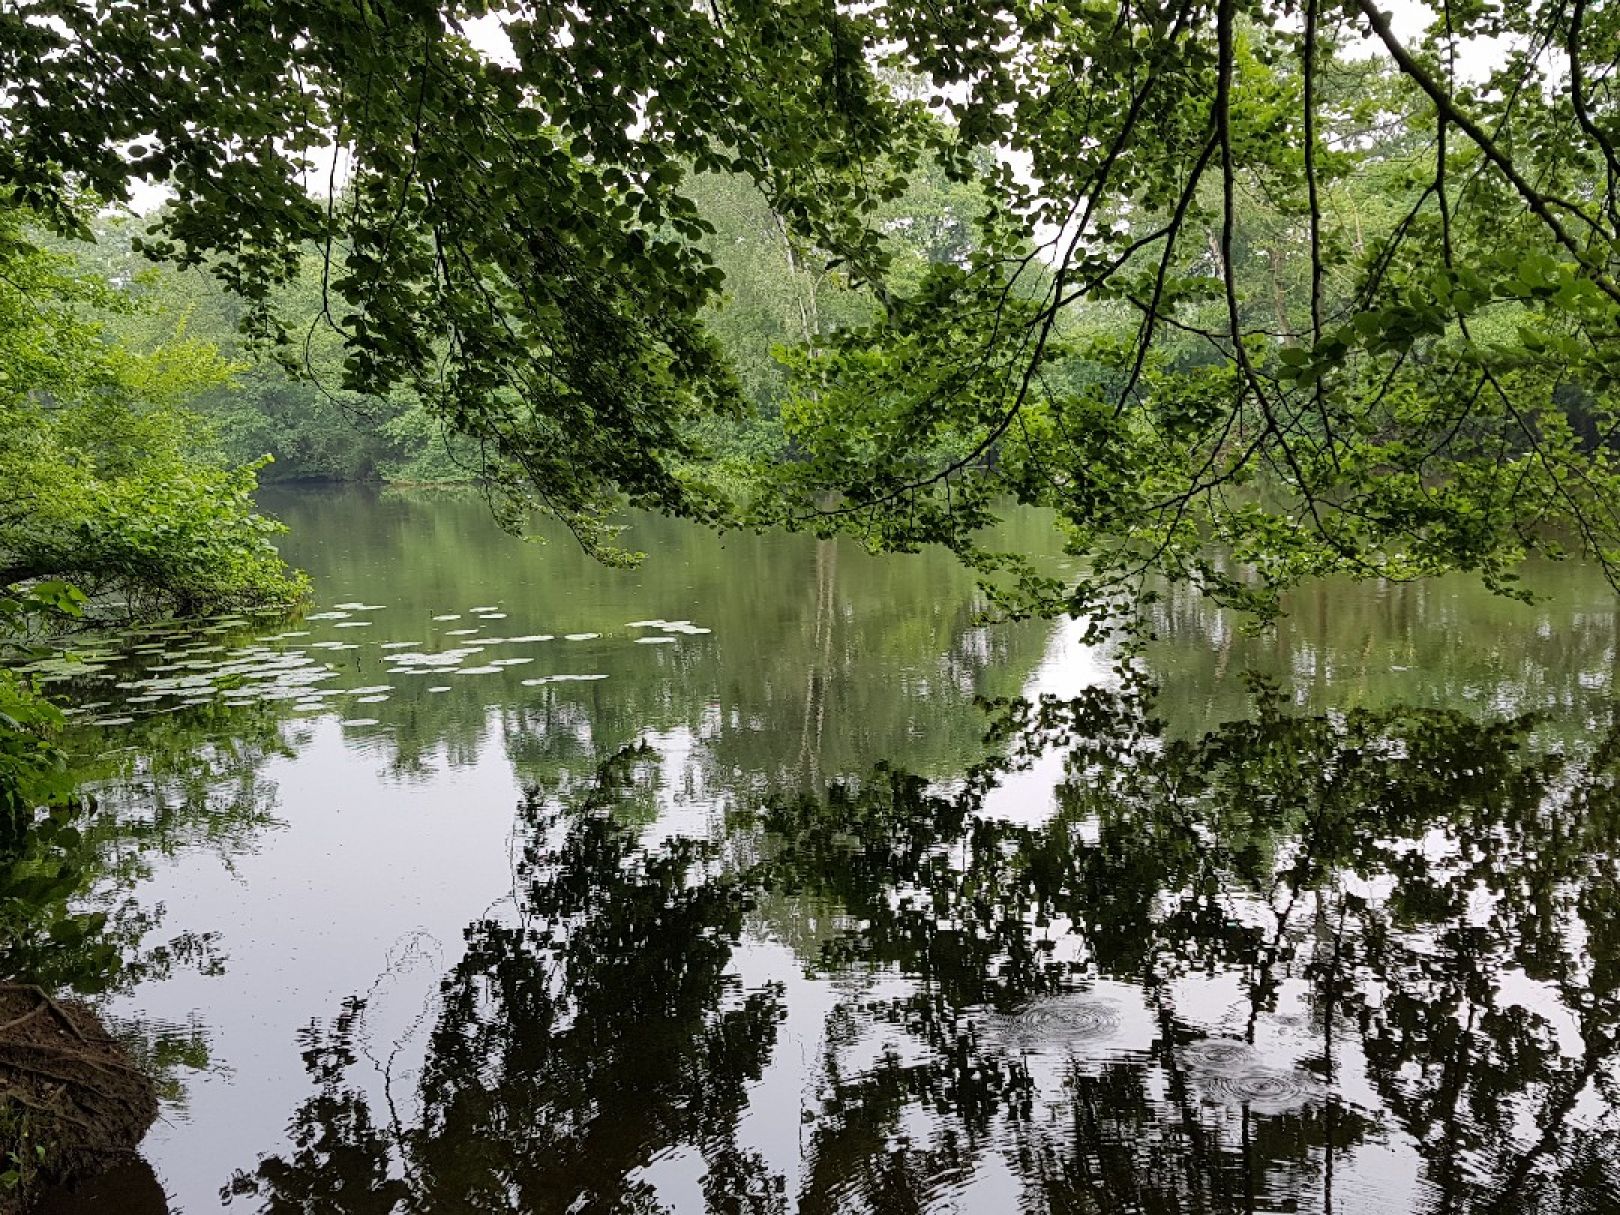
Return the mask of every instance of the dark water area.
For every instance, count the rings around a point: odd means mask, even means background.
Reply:
[[[1311,587],[1264,636],[1187,597],[1160,604],[1152,704],[1136,699],[1072,622],[982,625],[973,582],[941,554],[875,559],[844,543],[713,533],[638,517],[626,539],[649,557],[633,571],[599,568],[563,540],[527,545],[500,534],[477,501],[304,488],[264,494],[290,527],[283,551],[313,576],[318,602],[300,622],[228,619],[97,642],[51,686],[79,705],[68,741],[101,800],[84,840],[124,968],[97,998],[105,1019],[162,1080],[166,1106],[142,1150],[155,1177],[87,1209],[194,1212],[994,1212],[1617,1212],[1620,1204],[1620,716],[1615,713],[1616,603],[1599,577],[1578,565],[1537,569],[1538,605],[1497,600],[1470,583]],[[1041,519],[1010,524],[1008,542],[1058,559]]]

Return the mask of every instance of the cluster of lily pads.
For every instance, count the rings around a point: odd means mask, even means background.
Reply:
[[[650,644],[673,643],[676,639],[675,634],[686,635],[702,635],[712,633],[710,629],[694,625],[690,620],[681,620],[671,621],[658,619],[629,622],[625,627],[635,629],[653,629],[660,630],[658,634],[645,635],[636,639],[638,644]]]
[[[140,716],[216,704],[238,708],[266,702],[283,703],[293,712],[336,712],[340,702],[357,705],[383,703],[396,688],[391,682],[355,687],[329,686],[342,672],[326,657],[370,647],[380,652],[386,674],[393,677],[437,676],[441,678],[492,675],[534,663],[531,655],[510,652],[512,648],[552,642],[590,642],[602,636],[596,632],[502,636],[483,634],[483,625],[507,618],[495,605],[433,615],[434,624],[451,624],[470,618],[477,625],[441,630],[440,637],[455,640],[448,648],[432,650],[424,640],[391,640],[364,647],[359,642],[336,639],[308,641],[310,629],[288,629],[230,646],[223,635],[255,627],[245,616],[220,616],[199,624],[151,627],[89,645],[75,652],[44,658],[21,668],[43,683],[97,681],[111,683],[120,696],[79,701],[68,713],[97,727],[127,725]],[[353,616],[382,610],[385,606],[354,601],[306,615],[303,620],[340,629],[372,628],[374,621]],[[674,643],[680,636],[710,633],[688,620],[631,621],[625,628],[650,632],[634,639],[639,644]],[[525,687],[607,679],[605,673],[553,673],[520,680]],[[341,717],[344,726],[378,725],[374,718]],[[431,694],[451,691],[454,684],[440,681],[426,688]]]

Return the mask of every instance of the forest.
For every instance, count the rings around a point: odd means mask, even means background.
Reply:
[[[62,1200],[131,1155],[166,1102],[213,1100],[203,1022],[167,1038],[142,994],[228,971],[211,927],[162,927],[210,877],[153,895],[201,853],[246,865],[315,808],[316,755],[363,814],[504,756],[506,917],[444,912],[458,940],[409,1030],[417,1107],[404,1117],[346,1078],[366,1052],[367,964],[345,962],[343,1013],[296,1030],[317,1093],[210,1188],[271,1211],[773,1211],[936,1209],[947,1174],[971,1190],[995,1141],[1029,1211],[1332,1211],[1335,1159],[1354,1169],[1384,1113],[1405,1126],[1420,1181],[1460,1211],[1620,1211],[1620,1177],[1592,1146],[1620,1134],[1612,681],[1620,664],[1620,9],[1602,0],[1098,0],[648,3],[14,0],[0,9],[0,1210]],[[828,1006],[800,1160],[744,1145],[798,968],[816,976],[905,977],[917,990]],[[1176,996],[1199,967],[1238,976],[1245,1023],[1201,1022]],[[1204,1047],[1255,1053],[1297,1021],[1322,1039],[1287,1067],[1234,1072]],[[1034,770],[1050,820],[1000,820],[985,807]],[[1078,1131],[1020,1131],[1048,1083],[1067,1087]],[[1157,1027],[1135,1054],[1085,1053],[1136,1022]],[[1444,1080],[1442,1110],[1404,1090],[1404,1068]],[[695,1199],[654,1166],[678,1157],[696,1170]],[[681,806],[704,805],[715,838],[684,835]],[[1446,859],[1397,847],[1455,829]],[[636,1076],[638,1038],[660,1042],[662,1069]],[[1542,1004],[1498,1006],[1515,985],[1543,984]],[[1488,1092],[1492,1052],[1522,1083]],[[1387,1193],[1351,1210],[1428,1210]]]

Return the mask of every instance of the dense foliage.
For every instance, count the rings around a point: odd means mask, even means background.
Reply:
[[[974,548],[973,534],[1005,496],[1053,506],[1093,572],[1078,589],[1025,578],[1023,606],[1087,608],[1119,597],[1155,569],[1264,610],[1274,587],[1331,570],[1401,578],[1466,567],[1505,587],[1521,554],[1571,542],[1612,565],[1618,528],[1608,436],[1620,291],[1611,264],[1619,226],[1614,17],[1601,2],[1435,5],[1428,28],[1402,37],[1368,0],[1341,6],[1226,0],[936,5],[532,5],[268,4],[242,13],[144,0],[106,10],[79,0],[25,0],[0,17],[0,183],[62,231],[82,231],[81,191],[119,202],[137,180],[168,181],[174,196],[143,248],[182,266],[206,265],[245,299],[244,330],[297,365],[324,336],[342,356],[341,388],[421,412],[406,426],[456,436],[512,523],[540,504],[607,552],[602,514],[623,496],[692,516],[851,530],[888,549],[942,540],[984,567],[1010,564]],[[709,463],[714,420],[738,412],[744,395],[704,320],[724,283],[702,197],[717,176],[759,191],[800,276],[839,275],[871,299],[825,334],[800,305],[798,383],[740,501]],[[970,192],[972,207],[895,215],[893,205],[930,176]],[[314,314],[283,306],[314,250],[321,270]],[[920,234],[934,252],[921,273],[902,250]],[[754,353],[738,370],[757,389],[773,375]],[[1208,557],[1211,537],[1231,546],[1231,565]]]
[[[289,603],[301,593],[301,583],[287,573],[268,538],[276,528],[253,508],[254,465],[230,467],[213,459],[205,431],[183,405],[194,393],[225,380],[229,369],[212,346],[178,335],[143,352],[107,338],[101,313],[122,311],[131,306],[116,287],[29,243],[13,213],[0,215],[0,485],[0,594],[42,579],[69,580],[92,599],[125,612],[198,611],[223,607]]]

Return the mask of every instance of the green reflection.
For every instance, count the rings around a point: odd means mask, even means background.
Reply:
[[[378,605],[367,647],[337,656],[343,673],[396,685],[391,700],[368,713],[389,726],[388,744],[405,770],[427,763],[441,744],[462,755],[477,750],[491,726],[502,733],[523,778],[544,782],[581,755],[599,757],[649,731],[690,730],[704,738],[706,762],[723,785],[737,769],[773,781],[806,780],[861,770],[879,756],[905,754],[919,770],[943,775],[978,756],[980,723],[964,708],[974,694],[1014,695],[1044,651],[1048,629],[1036,623],[983,629],[974,620],[983,605],[971,578],[944,552],[888,560],[869,557],[852,544],[788,536],[727,535],[656,516],[635,515],[624,542],[649,554],[635,571],[603,568],[561,535],[540,546],[521,544],[495,529],[478,499],[343,491],[265,497],[292,530],[285,555],[312,574],[324,600],[361,596]],[[534,662],[485,677],[387,676],[377,643],[418,640],[426,650],[539,634],[549,642],[490,642],[469,664],[524,656]],[[1055,543],[1041,518],[1027,514],[1008,540],[1050,553]],[[607,678],[524,687],[521,681],[556,674]],[[704,632],[639,628],[647,620],[682,622]],[[471,609],[493,606],[506,618],[480,623]],[[651,634],[672,637],[672,644],[636,644]],[[428,694],[422,683],[451,686],[448,693]],[[479,632],[451,639],[447,632],[476,626]],[[602,635],[568,642],[567,634]]]

